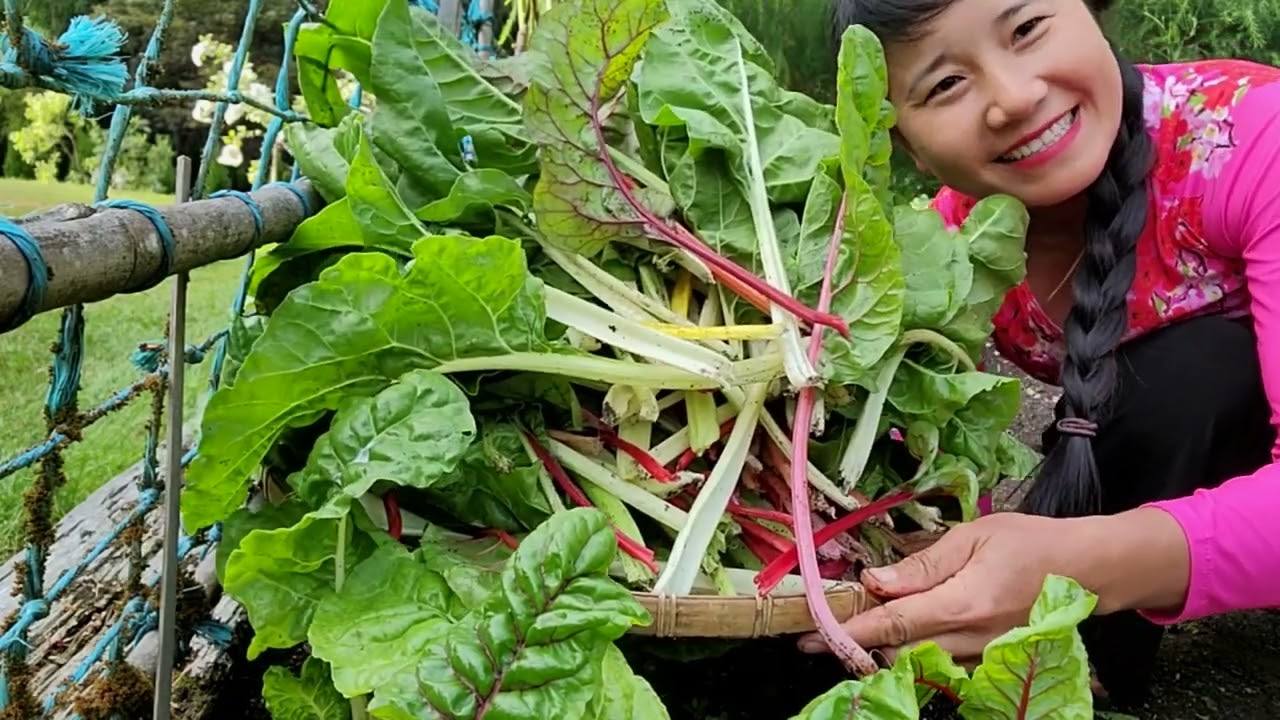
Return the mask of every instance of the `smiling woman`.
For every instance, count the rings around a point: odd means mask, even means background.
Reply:
[[[928,551],[903,562],[894,576],[866,574],[867,587],[895,600],[850,621],[846,629],[858,642],[887,650],[930,639],[961,658],[979,653],[987,639],[1024,620],[1046,573],[1070,575],[1099,593],[1099,614],[1081,628],[1102,685],[1120,701],[1142,696],[1165,623],[1239,609],[1280,606],[1280,549],[1269,530],[1280,500],[1280,281],[1280,69],[1232,59],[1136,66],[1119,56],[1098,22],[1110,0],[836,0],[836,31],[857,23],[874,32],[884,45],[899,148],[944,185],[932,204],[951,227],[961,224],[978,199],[1002,192],[1017,197],[1030,209],[1026,281],[1010,290],[994,319],[994,342],[1000,353],[1036,378],[1063,386],[1055,424],[1045,431],[1045,462],[1021,510],[1055,519],[991,516],[957,529]]]

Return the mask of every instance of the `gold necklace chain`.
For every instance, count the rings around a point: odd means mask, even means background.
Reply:
[[[1046,298],[1045,302],[1047,303],[1051,301],[1062,288],[1066,282],[1073,274],[1077,268],[1083,257],[1088,246],[1082,248],[1071,266],[1064,275],[1052,292]]]

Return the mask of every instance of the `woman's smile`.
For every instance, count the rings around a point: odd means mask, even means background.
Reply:
[[[1078,106],[1072,108],[1044,127],[1023,137],[1013,148],[996,158],[997,162],[1022,169],[1028,169],[1040,166],[1057,156],[1068,148],[1078,135],[1080,127]]]

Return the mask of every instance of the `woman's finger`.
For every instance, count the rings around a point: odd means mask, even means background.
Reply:
[[[842,626],[852,639],[865,649],[902,646],[920,639],[953,631],[963,627],[968,619],[962,616],[963,607],[952,598],[951,586],[945,583],[933,590],[895,599],[850,617]],[[800,638],[800,649],[804,652],[814,653],[827,651],[827,645],[818,633],[812,633]]]

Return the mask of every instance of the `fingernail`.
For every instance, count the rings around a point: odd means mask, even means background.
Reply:
[[[890,567],[880,567],[880,568],[867,569],[867,573],[874,582],[880,585],[890,585],[894,583],[896,579],[896,572]]]
[[[799,650],[804,653],[814,654],[823,651],[823,644],[821,640],[810,637],[805,637],[798,642]]]

